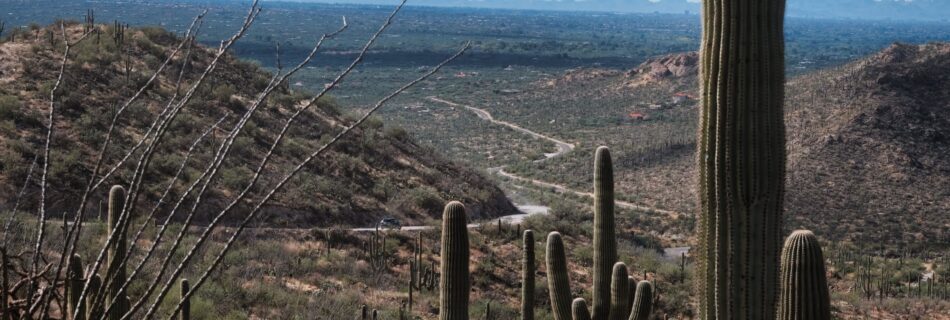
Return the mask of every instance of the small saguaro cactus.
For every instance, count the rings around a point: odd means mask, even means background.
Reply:
[[[578,298],[573,300],[572,305],[572,310],[573,320],[591,320],[591,316],[588,309],[586,302],[583,298]]]
[[[67,314],[71,315],[75,314],[77,316],[72,320],[81,320],[85,319],[85,304],[79,299],[85,281],[82,260],[78,254],[74,254],[69,261],[67,272],[67,276],[68,288],[66,293],[67,295]]]
[[[555,320],[571,320],[572,316],[572,312],[571,291],[564,246],[561,234],[557,232],[552,232],[548,235],[546,249],[546,260],[548,287],[550,295],[552,314]],[[586,301],[584,307],[586,313]]]
[[[126,198],[125,191],[122,186],[116,185],[111,188],[109,193],[108,216],[108,226],[113,238],[113,243],[108,249],[108,266],[105,280],[110,281],[106,293],[107,303],[116,303],[109,311],[108,320],[120,320],[128,311],[130,307],[124,300],[125,293],[119,291],[126,280],[126,273],[124,260],[127,250],[127,224],[128,218],[123,219],[122,215]]]
[[[696,275],[699,299],[699,319],[715,320],[734,319],[764,319],[774,317],[776,309],[779,254],[781,243],[786,156],[785,152],[784,99],[785,72],[783,35],[785,0],[708,0],[702,2],[703,22],[700,77],[701,103],[697,147],[699,215],[697,234],[699,245]]]
[[[466,209],[460,202],[454,201],[447,204],[443,212],[441,254],[440,307],[439,320],[469,320],[468,310],[470,289],[469,270],[470,259]]]
[[[648,320],[652,312],[653,304],[653,286],[651,282],[644,280],[637,284],[635,296],[629,320]]]
[[[534,233],[532,230],[525,230],[523,237],[523,255],[522,278],[522,283],[521,320],[534,320],[535,281],[535,259],[534,244],[535,246]]]
[[[628,280],[629,276],[627,266],[622,262],[617,262],[613,267],[611,287],[611,307],[609,315],[610,320],[627,320],[630,311],[629,304],[629,293],[630,295]]]
[[[830,299],[826,276],[823,253],[817,238],[810,230],[796,230],[786,239],[782,253],[781,261],[779,305],[776,320],[801,320],[805,319],[822,320],[831,319],[830,310]]]
[[[593,260],[592,320],[607,320],[610,311],[611,273],[614,265],[617,261],[616,236],[614,217],[614,188],[612,164],[610,153],[607,147],[602,146],[596,149],[594,169],[594,223],[593,243],[594,247]]]
[[[180,297],[182,301],[178,320],[190,320],[190,299],[187,299],[190,289],[190,282],[186,279],[182,279],[180,283]]]

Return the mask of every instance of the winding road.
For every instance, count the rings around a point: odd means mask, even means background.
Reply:
[[[536,160],[538,162],[548,160],[564,154],[575,149],[575,145],[562,140],[545,135],[522,127],[516,124],[501,120],[496,119],[486,110],[453,102],[430,95],[429,100],[454,107],[467,109],[475,114],[480,118],[498,125],[506,126],[512,129],[535,137],[553,142],[557,147],[557,151],[553,153],[546,153],[544,159]],[[576,195],[593,199],[593,193],[576,190],[563,185],[519,176],[504,170],[506,166],[488,168],[489,172],[503,177],[527,183],[544,188],[549,188],[559,193]],[[663,214],[675,218],[680,214],[676,212],[652,207],[619,200],[615,200],[615,204],[620,207],[642,211],[650,213]]]

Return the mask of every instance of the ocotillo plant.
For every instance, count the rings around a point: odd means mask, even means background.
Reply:
[[[699,294],[699,319],[764,319],[774,317],[775,312],[785,176],[785,135],[783,114],[784,92],[784,43],[783,32],[785,0],[716,0],[702,2],[703,32],[701,48],[701,88],[702,102],[698,148],[700,216],[698,232],[700,261],[697,271]]]
[[[614,190],[612,161],[608,147],[601,146],[596,151],[594,169],[594,225],[593,242],[594,248],[593,259],[592,320],[607,320],[610,310],[610,292],[611,274],[617,259],[614,213]]]
[[[73,320],[82,320],[86,316],[85,303],[80,300],[80,294],[84,284],[84,271],[81,257],[77,254],[74,254],[70,259],[67,271],[68,273],[67,278],[68,284],[67,293],[66,291],[68,304],[67,306],[68,314],[78,314]]]
[[[126,228],[129,218],[121,216],[124,210],[124,204],[126,199],[125,190],[122,186],[117,185],[110,188],[108,210],[108,225],[110,232],[114,233],[112,237],[115,239],[113,245],[108,248],[108,266],[105,277],[106,281],[110,281],[106,293],[107,302],[119,301],[109,311],[108,320],[120,320],[129,309],[129,305],[123,302],[125,293],[121,291],[122,285],[126,280],[126,274],[124,262],[126,258],[127,247],[127,239]]]
[[[629,320],[648,320],[652,312],[653,304],[653,287],[651,282],[644,280],[637,284],[635,296]]]
[[[469,270],[469,246],[466,209],[461,203],[454,201],[446,205],[443,214],[442,228],[441,259],[440,303],[439,320],[469,320],[468,310],[470,289]]]
[[[521,293],[522,297],[521,306],[521,320],[534,320],[535,276],[534,232],[531,230],[525,230],[523,237],[523,254],[522,277],[522,284]]]
[[[777,320],[792,320],[805,319],[824,320],[831,319],[830,310],[830,299],[825,270],[824,259],[820,245],[817,238],[811,231],[799,230],[794,232],[786,239],[782,253],[780,279],[781,278]]]

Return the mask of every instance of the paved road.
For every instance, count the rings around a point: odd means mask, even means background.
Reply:
[[[484,223],[486,225],[492,225],[496,223],[500,220],[504,223],[512,225],[521,224],[528,216],[539,214],[548,214],[549,208],[545,206],[535,205],[518,205],[517,207],[521,213],[497,218]],[[436,226],[404,226],[399,230],[406,231],[419,231],[436,229]],[[354,228],[349,231],[356,232],[371,232],[375,231],[375,228]],[[481,223],[468,224],[468,228],[476,228],[482,225]]]

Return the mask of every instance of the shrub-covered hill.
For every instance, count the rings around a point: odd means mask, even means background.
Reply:
[[[425,223],[437,217],[445,200],[456,199],[466,202],[475,218],[500,216],[516,210],[499,188],[480,174],[415,143],[404,130],[371,118],[288,184],[262,215],[263,224],[275,226],[369,225],[388,214],[402,219],[404,223]],[[122,104],[141,86],[182,40],[159,28],[126,29],[123,42],[114,40],[112,26],[97,26],[100,30],[73,48],[56,106],[49,179],[51,213],[75,209],[117,106]],[[41,153],[49,107],[49,92],[56,78],[64,47],[57,26],[8,32],[0,45],[0,210],[10,210],[34,158]],[[231,115],[199,145],[166,203],[176,199],[200,174],[212,158],[213,152],[273,75],[252,64],[227,55],[174,122],[166,140],[159,145],[152,166],[145,178],[145,208],[150,208],[169,182],[195,139],[224,115]],[[200,208],[204,219],[242,190],[285,121],[308,95],[285,84],[273,93],[236,139],[232,154],[213,183],[205,207]],[[135,104],[119,117],[116,135],[105,161],[107,168],[115,164],[143,134],[176,90],[174,82],[184,64],[184,89],[194,82],[213,57],[213,50],[198,45],[185,65],[179,55]],[[255,201],[291,168],[353,120],[356,114],[343,114],[331,98],[321,100],[292,126],[251,197]],[[39,178],[34,174],[20,208],[30,211],[39,201]],[[126,184],[130,178],[134,161],[121,167],[111,183]],[[89,214],[96,215],[105,191],[94,194]],[[82,31],[82,25],[74,24],[66,29],[76,38]],[[241,218],[240,210],[231,217]]]
[[[861,245],[884,244],[894,249],[946,245],[950,231],[950,97],[950,43],[935,43],[923,45],[896,44],[877,53],[838,67],[789,77],[786,87],[786,117],[788,148],[786,211],[789,218],[788,229],[807,228],[834,240],[849,240]],[[694,54],[679,54],[653,59],[630,71],[591,69],[574,70],[514,95],[504,95],[484,104],[498,117],[578,144],[578,150],[556,161],[537,163],[525,162],[511,166],[511,172],[584,190],[591,183],[589,176],[572,174],[584,168],[594,147],[608,144],[616,159],[618,198],[687,213],[695,213],[695,129],[700,106]],[[639,224],[663,230],[671,221],[647,216]],[[688,234],[692,224],[681,224],[679,232]]]

